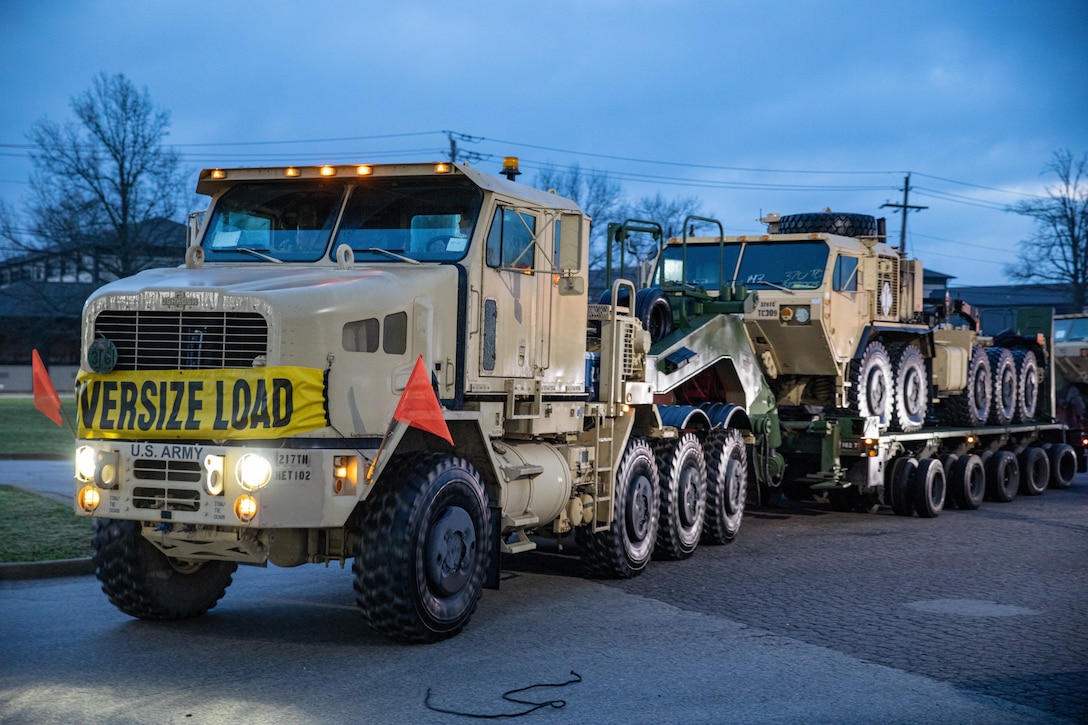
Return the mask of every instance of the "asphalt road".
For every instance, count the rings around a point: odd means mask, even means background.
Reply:
[[[520,718],[532,722],[1033,723],[1088,721],[1088,481],[1080,476],[1074,488],[967,512],[948,510],[935,520],[835,513],[827,506],[798,504],[749,512],[736,543],[700,549],[685,562],[657,562],[639,579],[617,582],[585,579],[570,548],[508,558],[501,591],[487,591],[472,622],[458,638],[431,646],[404,646],[368,632],[354,607],[350,568],[240,569],[225,599],[204,618],[181,623],[148,623],[130,619],[110,606],[92,576],[0,583],[0,722],[352,722],[397,723],[468,722],[466,717],[436,712],[431,707],[475,714],[513,714],[530,708],[501,699],[505,690],[580,678],[580,682],[517,694],[521,699],[555,703]]]

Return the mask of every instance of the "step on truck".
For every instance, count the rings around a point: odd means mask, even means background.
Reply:
[[[696,217],[686,219],[682,238],[662,241],[648,286],[636,293],[636,313],[651,332],[656,391],[669,389],[675,403],[711,409],[729,387],[726,378],[698,364],[704,351],[688,344],[707,323],[706,312],[727,300],[747,300],[741,330],[770,390],[780,426],[781,440],[763,441],[766,430],[754,430],[754,478],[762,501],[773,504],[783,496],[828,498],[840,510],[872,511],[885,504],[901,515],[938,516],[947,498],[961,508],[977,508],[985,497],[1008,502],[1019,492],[1037,496],[1049,485],[1066,487],[1072,484],[1077,456],[1066,440],[1067,430],[1055,417],[1052,311],[1029,310],[1018,316],[1018,329],[984,338],[968,304],[924,300],[921,261],[908,259],[885,242],[884,221],[865,214],[822,213],[766,216],[767,235],[723,236],[720,223]],[[610,246],[621,245],[620,268],[625,268],[624,242],[633,232],[655,233],[651,222],[628,221],[609,230]],[[717,224],[719,235],[694,237],[695,229]],[[708,330],[707,335],[727,346],[739,344]]]
[[[538,535],[574,536],[587,570],[601,576],[634,577],[654,558],[683,559],[701,542],[726,543],[738,534],[752,469],[780,474],[779,430],[774,397],[748,344],[742,314],[753,302],[740,293],[703,301],[706,324],[680,343],[695,359],[651,353],[652,339],[632,303],[646,294],[624,279],[612,284],[610,303],[587,302],[589,218],[570,200],[514,182],[517,160],[510,158],[501,177],[458,164],[354,165],[207,169],[200,173],[196,191],[211,198],[207,211],[191,216],[184,265],[146,271],[99,288],[85,304],[77,392],[76,512],[94,518],[93,558],[103,591],[122,612],[146,620],[181,619],[202,615],[223,597],[238,565],[351,564],[357,603],[367,624],[380,633],[406,641],[431,642],[458,634],[473,615],[484,587],[497,587],[501,557],[534,549]],[[695,396],[692,376],[712,386]]]

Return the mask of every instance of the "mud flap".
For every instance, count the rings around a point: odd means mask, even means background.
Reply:
[[[491,544],[490,548],[491,556],[485,574],[483,588],[498,590],[501,566],[501,528],[502,512],[500,507],[489,507],[489,525],[490,531],[489,536]]]

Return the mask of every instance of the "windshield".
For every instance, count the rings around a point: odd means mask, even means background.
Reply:
[[[815,289],[821,286],[826,269],[829,250],[824,242],[765,242],[767,243],[741,243],[688,245],[686,283],[706,289],[719,289],[733,281],[736,271],[735,283],[753,287],[765,286],[796,290]],[[656,283],[680,281],[683,254],[681,245],[671,245],[665,248],[655,276]],[[740,267],[737,271],[737,257],[740,256]]]
[[[205,254],[212,261],[277,259],[283,261],[313,261],[324,256],[344,194],[344,185],[278,183],[244,184],[232,188],[217,201],[203,243]]]
[[[1059,343],[1088,340],[1088,318],[1065,318],[1065,319],[1054,319],[1054,341]]]
[[[387,261],[400,257],[421,261],[454,261],[464,257],[481,207],[483,193],[467,179],[421,177],[392,179],[373,178],[359,184],[349,198],[335,244],[348,244],[354,250],[356,258],[371,261]]]
[[[389,262],[420,261],[455,261],[464,257],[482,205],[482,192],[466,178],[403,177],[399,178],[369,178],[346,184],[321,180],[238,184],[217,200],[202,243],[208,261],[233,261],[312,262],[327,256],[334,257],[334,248],[347,243],[354,251],[356,260]]]

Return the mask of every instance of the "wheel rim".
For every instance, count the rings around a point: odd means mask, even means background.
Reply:
[[[923,389],[921,378],[917,370],[912,367],[907,373],[904,386],[904,396],[905,398],[904,409],[908,416],[912,419],[920,415],[924,408]]]
[[[470,579],[475,550],[475,533],[471,517],[466,510],[458,506],[451,506],[445,510],[434,523],[428,532],[426,542],[426,570],[428,581],[436,590],[444,595],[451,595],[461,590]]]
[[[883,373],[879,367],[874,365],[870,370],[866,386],[866,391],[869,410],[869,414],[882,415],[886,407],[886,401],[887,389]]]
[[[730,461],[727,467],[726,482],[727,489],[725,498],[727,514],[733,516],[738,512],[743,510],[744,497],[746,490],[746,482],[743,469],[736,459]]]
[[[698,480],[698,470],[692,466],[686,466],[681,473],[679,483],[679,491],[680,503],[679,512],[682,525],[686,528],[690,528],[697,522],[698,516],[699,491]]]
[[[639,473],[633,480],[628,490],[625,523],[629,539],[634,542],[640,542],[646,539],[651,528],[650,514],[652,507],[653,485],[649,478]]]

